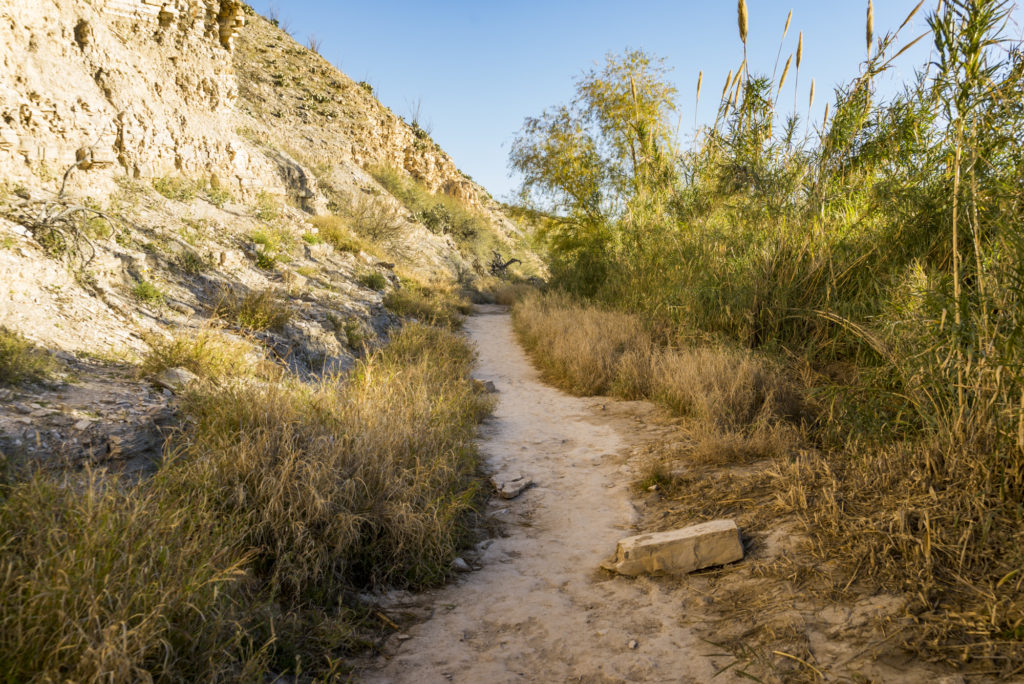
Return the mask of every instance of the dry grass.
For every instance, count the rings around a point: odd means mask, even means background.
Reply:
[[[6,681],[136,681],[156,678],[187,679],[192,672],[215,677],[226,654],[242,659],[231,622],[231,605],[223,591],[237,581],[246,556],[235,543],[230,519],[204,516],[211,503],[203,492],[181,497],[164,495],[156,486],[142,485],[123,492],[91,473],[81,482],[62,486],[41,475],[24,484],[0,490],[0,670]]]
[[[650,526],[661,529],[719,517],[735,518],[755,547],[781,521],[793,521],[807,540],[805,552],[760,567],[763,576],[798,582],[806,594],[826,604],[884,593],[906,597],[908,614],[897,643],[925,657],[978,673],[1011,677],[1024,671],[1024,572],[1024,522],[1018,505],[1008,505],[998,494],[998,471],[977,468],[978,460],[965,454],[951,459],[938,439],[909,438],[885,443],[851,443],[843,448],[810,448],[823,440],[835,416],[841,415],[842,395],[814,394],[810,410],[778,370],[764,359],[748,351],[711,345],[690,349],[666,348],[652,339],[638,316],[586,306],[561,296],[529,297],[514,308],[516,330],[548,380],[575,393],[602,393],[657,401],[684,418],[672,441],[655,448],[636,487],[641,491],[656,485],[662,502]],[[751,635],[763,646],[786,642],[768,630]],[[939,467],[952,472],[956,487],[944,486],[935,474]]]
[[[58,362],[49,354],[32,343],[16,332],[0,326],[0,385],[13,385],[25,382],[34,382],[48,379],[55,373],[59,366]]]
[[[153,378],[169,368],[184,368],[203,378],[220,380],[231,377],[258,376],[263,377],[274,375],[275,367],[259,355],[253,345],[243,340],[212,328],[205,328],[200,330],[177,335],[172,338],[153,338],[148,340],[151,349],[143,358],[138,370],[140,377]]]
[[[628,399],[647,399],[660,403],[679,415],[690,417],[715,434],[769,432],[800,410],[795,394],[781,376],[765,359],[747,350],[722,347],[674,348],[657,343],[638,316],[577,303],[561,295],[529,296],[514,307],[515,328],[548,381],[580,395],[609,394]]]
[[[287,301],[276,291],[272,288],[256,291],[252,291],[229,287],[225,287],[218,295],[213,310],[214,315],[236,324],[245,329],[253,331],[280,330],[292,319],[293,312]]]
[[[324,242],[328,243],[337,250],[343,252],[359,253],[361,251],[372,254],[376,254],[375,248],[357,235],[349,228],[348,223],[344,218],[333,215],[311,217],[310,221],[318,230],[317,236]]]
[[[472,312],[472,304],[450,287],[441,285],[426,286],[404,278],[402,288],[390,291],[384,298],[384,304],[389,310],[398,315],[411,317],[423,322],[453,328],[461,327],[464,316]]]
[[[474,354],[463,338],[439,329],[410,324],[394,335],[390,344],[363,360],[348,380],[332,379],[310,386],[288,377],[273,382],[197,383],[183,399],[188,428],[174,441],[173,456],[155,477],[128,488],[93,474],[78,482],[56,482],[42,474],[25,483],[0,486],[0,671],[8,681],[262,680],[267,673],[328,679],[344,673],[345,655],[365,647],[366,615],[350,597],[359,589],[396,585],[418,587],[445,579],[457,547],[467,540],[480,487],[476,473],[475,426],[490,408],[491,398],[476,391],[468,375]]]

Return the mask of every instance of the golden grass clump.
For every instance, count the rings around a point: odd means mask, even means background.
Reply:
[[[317,235],[320,239],[333,247],[338,251],[356,253],[362,251],[372,254],[376,253],[374,247],[355,234],[349,227],[347,222],[344,218],[334,215],[313,216],[310,221],[317,229]]]
[[[294,314],[286,300],[273,288],[254,291],[230,287],[224,287],[218,295],[213,310],[214,315],[234,323],[243,328],[251,331],[280,330],[289,322]]]
[[[403,280],[403,288],[390,291],[384,298],[384,305],[395,314],[414,318],[421,322],[453,328],[459,328],[462,324],[464,315],[471,313],[473,304],[449,287],[443,286],[425,286],[410,280]]]
[[[253,376],[265,376],[272,373],[274,365],[259,356],[253,345],[243,340],[212,328],[206,328],[196,331],[177,335],[171,338],[153,338],[149,340],[150,350],[143,358],[137,373],[142,377],[153,378],[169,368],[185,368],[201,378],[220,380],[230,377]]]
[[[419,324],[409,324],[395,335],[390,345],[361,362],[348,380],[328,379],[315,386],[293,383],[233,387],[221,390],[200,389],[188,395],[184,408],[196,421],[196,429],[179,451],[179,457],[193,462],[188,479],[218,500],[225,516],[243,520],[247,547],[259,549],[259,561],[273,587],[295,597],[315,592],[332,595],[353,583],[423,585],[442,580],[466,531],[462,525],[480,490],[474,477],[477,456],[472,442],[476,424],[490,410],[490,400],[476,391],[468,377],[475,356],[465,341],[453,334]]]
[[[342,675],[346,656],[366,647],[367,630],[376,619],[350,597],[361,589],[390,586],[422,587],[446,578],[457,548],[468,541],[473,512],[481,493],[474,440],[477,424],[491,408],[492,398],[476,389],[469,375],[475,356],[469,344],[455,333],[412,323],[394,334],[390,344],[361,361],[349,379],[332,378],[310,386],[289,375],[272,381],[225,384],[196,383],[183,395],[184,429],[173,439],[165,466],[151,478],[129,486],[93,472],[78,481],[58,481],[43,472],[22,483],[0,484],[0,671],[8,681],[260,681],[266,676],[299,675],[325,681]]]
[[[24,382],[42,381],[51,377],[59,367],[57,360],[47,352],[41,349],[16,332],[0,326],[0,385],[12,385]]]
[[[516,332],[547,381],[580,395],[609,394],[627,399],[650,399],[689,419],[709,436],[735,435],[761,439],[782,429],[784,421],[801,413],[797,397],[780,375],[763,359],[745,350],[722,347],[673,348],[657,343],[637,315],[601,309],[574,301],[561,294],[526,297],[513,310]]]
[[[233,544],[232,520],[205,516],[211,504],[203,492],[165,492],[154,482],[122,490],[88,471],[80,483],[59,484],[40,473],[24,484],[0,489],[0,670],[7,681],[129,681],[215,677],[225,655],[242,660],[228,596],[246,561],[245,550]]]

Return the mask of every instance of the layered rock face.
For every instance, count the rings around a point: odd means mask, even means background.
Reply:
[[[237,0],[0,0],[0,174],[9,181],[53,183],[71,164],[80,164],[71,182],[100,196],[117,174],[143,180],[177,174],[194,178],[215,176],[220,184],[243,195],[258,189],[279,195],[292,194],[305,210],[320,213],[327,207],[305,157],[330,156],[332,168],[327,173],[335,187],[364,186],[374,183],[361,170],[370,163],[391,166],[422,181],[434,191],[450,194],[480,208],[487,193],[464,177],[444,151],[329,64],[311,55]],[[310,80],[333,84],[329,93],[316,93],[315,107],[291,100],[303,90],[290,84],[270,89],[275,66],[251,58],[267,46],[278,57],[289,57],[310,73]],[[243,58],[233,54],[239,41],[247,45]],[[240,104],[239,88],[253,97]],[[244,138],[238,131],[258,132]],[[326,118],[313,115],[331,109]],[[268,152],[267,140],[277,144]]]
[[[236,0],[177,0],[169,2],[146,0],[4,0],[0,9],[0,173],[9,179],[46,179],[78,161],[87,174],[106,168],[136,178],[158,177],[176,172],[194,176],[215,174],[242,187],[274,182],[275,168],[265,160],[253,159],[234,133],[233,113],[238,91],[229,50],[243,22],[242,5]]]

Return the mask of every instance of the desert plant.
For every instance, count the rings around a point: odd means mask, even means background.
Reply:
[[[383,275],[375,271],[361,274],[356,279],[359,284],[367,288],[379,291],[384,290],[388,284],[387,278]]]
[[[229,287],[224,287],[217,296],[213,308],[213,314],[251,331],[280,330],[290,321],[294,314],[287,302],[277,291],[271,288],[255,291]]]
[[[141,279],[136,281],[132,288],[132,294],[139,300],[145,303],[158,306],[163,304],[165,300],[165,294],[156,285],[146,279]]]
[[[165,338],[150,337],[147,341],[151,349],[143,358],[138,367],[139,377],[154,378],[166,369],[182,367],[194,373],[199,377],[217,380],[230,377],[253,376],[267,376],[273,374],[273,365],[261,358],[252,344],[211,328],[205,328],[200,330]]]
[[[182,202],[186,202],[190,201],[195,197],[198,187],[196,183],[189,179],[176,176],[166,176],[153,180],[153,188],[161,195],[170,200]]]

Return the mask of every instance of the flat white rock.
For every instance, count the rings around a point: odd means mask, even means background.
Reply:
[[[618,542],[615,556],[601,565],[605,568],[630,577],[645,574],[684,574],[708,567],[734,562],[743,559],[743,549],[738,528],[734,520],[716,520],[680,529],[625,538]]]

